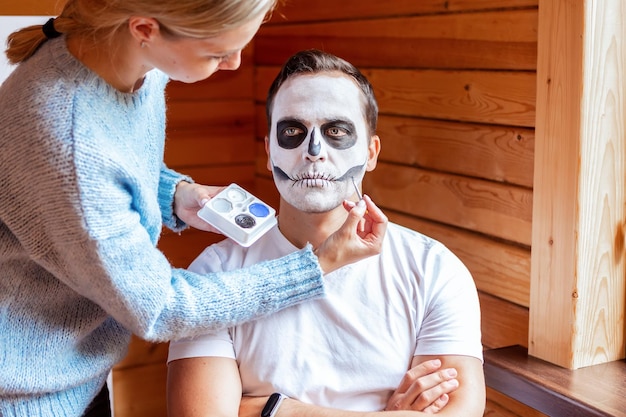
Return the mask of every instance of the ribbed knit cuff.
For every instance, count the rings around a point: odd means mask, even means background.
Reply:
[[[279,309],[307,300],[318,298],[323,296],[325,292],[323,274],[322,270],[310,244],[304,248],[285,256],[269,264],[272,273],[278,282],[277,294],[280,294],[276,307]]]
[[[174,214],[173,207],[174,197],[177,184],[182,181],[186,181],[190,183],[194,182],[192,178],[181,174],[164,166],[161,169],[158,196],[159,204],[161,211],[163,224],[167,227],[176,232],[183,230],[188,226]]]

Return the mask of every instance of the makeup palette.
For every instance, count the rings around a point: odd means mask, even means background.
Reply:
[[[198,211],[198,216],[221,232],[235,241],[242,246],[246,247],[250,246],[277,223],[275,210],[236,184],[231,184],[206,203],[203,208]]]

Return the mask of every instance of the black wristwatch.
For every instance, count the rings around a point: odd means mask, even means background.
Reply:
[[[284,399],[289,398],[285,395],[280,393],[274,393],[270,395],[270,396],[261,413],[261,417],[275,417],[280,405]]]

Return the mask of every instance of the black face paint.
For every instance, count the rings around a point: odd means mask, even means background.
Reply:
[[[332,121],[325,123],[321,126],[321,130],[323,137],[328,145],[336,149],[341,150],[348,149],[355,145],[358,139],[355,126],[352,122],[344,120],[332,120]]]
[[[292,179],[281,169],[272,163],[272,168],[274,177],[278,180],[284,181]]]
[[[360,177],[365,170],[366,168],[366,163],[363,163],[365,164],[359,166],[355,166],[349,169],[345,174],[340,177],[335,180],[337,181],[352,181],[352,178],[356,177]]]
[[[356,177],[360,177],[366,168],[366,163],[356,166],[351,167],[345,174],[340,177],[332,179],[335,181],[340,182],[347,181],[352,181],[352,178]],[[290,181],[295,182],[298,178],[291,178],[287,173],[277,166],[272,163],[272,171],[274,176],[276,180],[283,181]]]
[[[314,156],[318,156],[321,150],[321,143],[319,142],[316,143],[315,138],[315,131],[316,133],[315,127],[311,132],[309,143],[308,150],[309,155]]]
[[[354,146],[358,139],[355,126],[352,122],[344,120],[334,120],[324,123],[321,127],[321,133],[322,137],[328,145],[335,149],[342,150],[348,149]],[[308,129],[303,123],[295,119],[286,119],[278,122],[276,128],[278,145],[284,149],[294,149],[300,146],[304,141],[308,134]],[[321,150],[321,143],[315,143],[315,129],[311,132],[308,150],[309,154],[313,156],[317,156]]]
[[[294,149],[300,146],[306,138],[308,130],[304,124],[294,119],[290,119],[286,120],[282,120],[277,123],[277,140],[280,147],[286,149]]]

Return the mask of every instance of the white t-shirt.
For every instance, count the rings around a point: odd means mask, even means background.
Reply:
[[[466,355],[482,359],[479,303],[474,282],[468,270],[452,252],[435,240],[395,224],[389,224],[381,254],[344,267],[326,275],[326,297],[302,303],[261,319],[230,328],[218,333],[171,342],[168,361],[189,357],[216,356],[234,358],[238,362],[244,395],[265,396],[277,391],[307,403],[353,411],[376,411],[384,408],[390,395],[398,386],[414,355]],[[227,240],[209,247],[191,264],[190,269],[199,273],[236,269],[292,252],[297,249],[275,227],[248,249]]]

